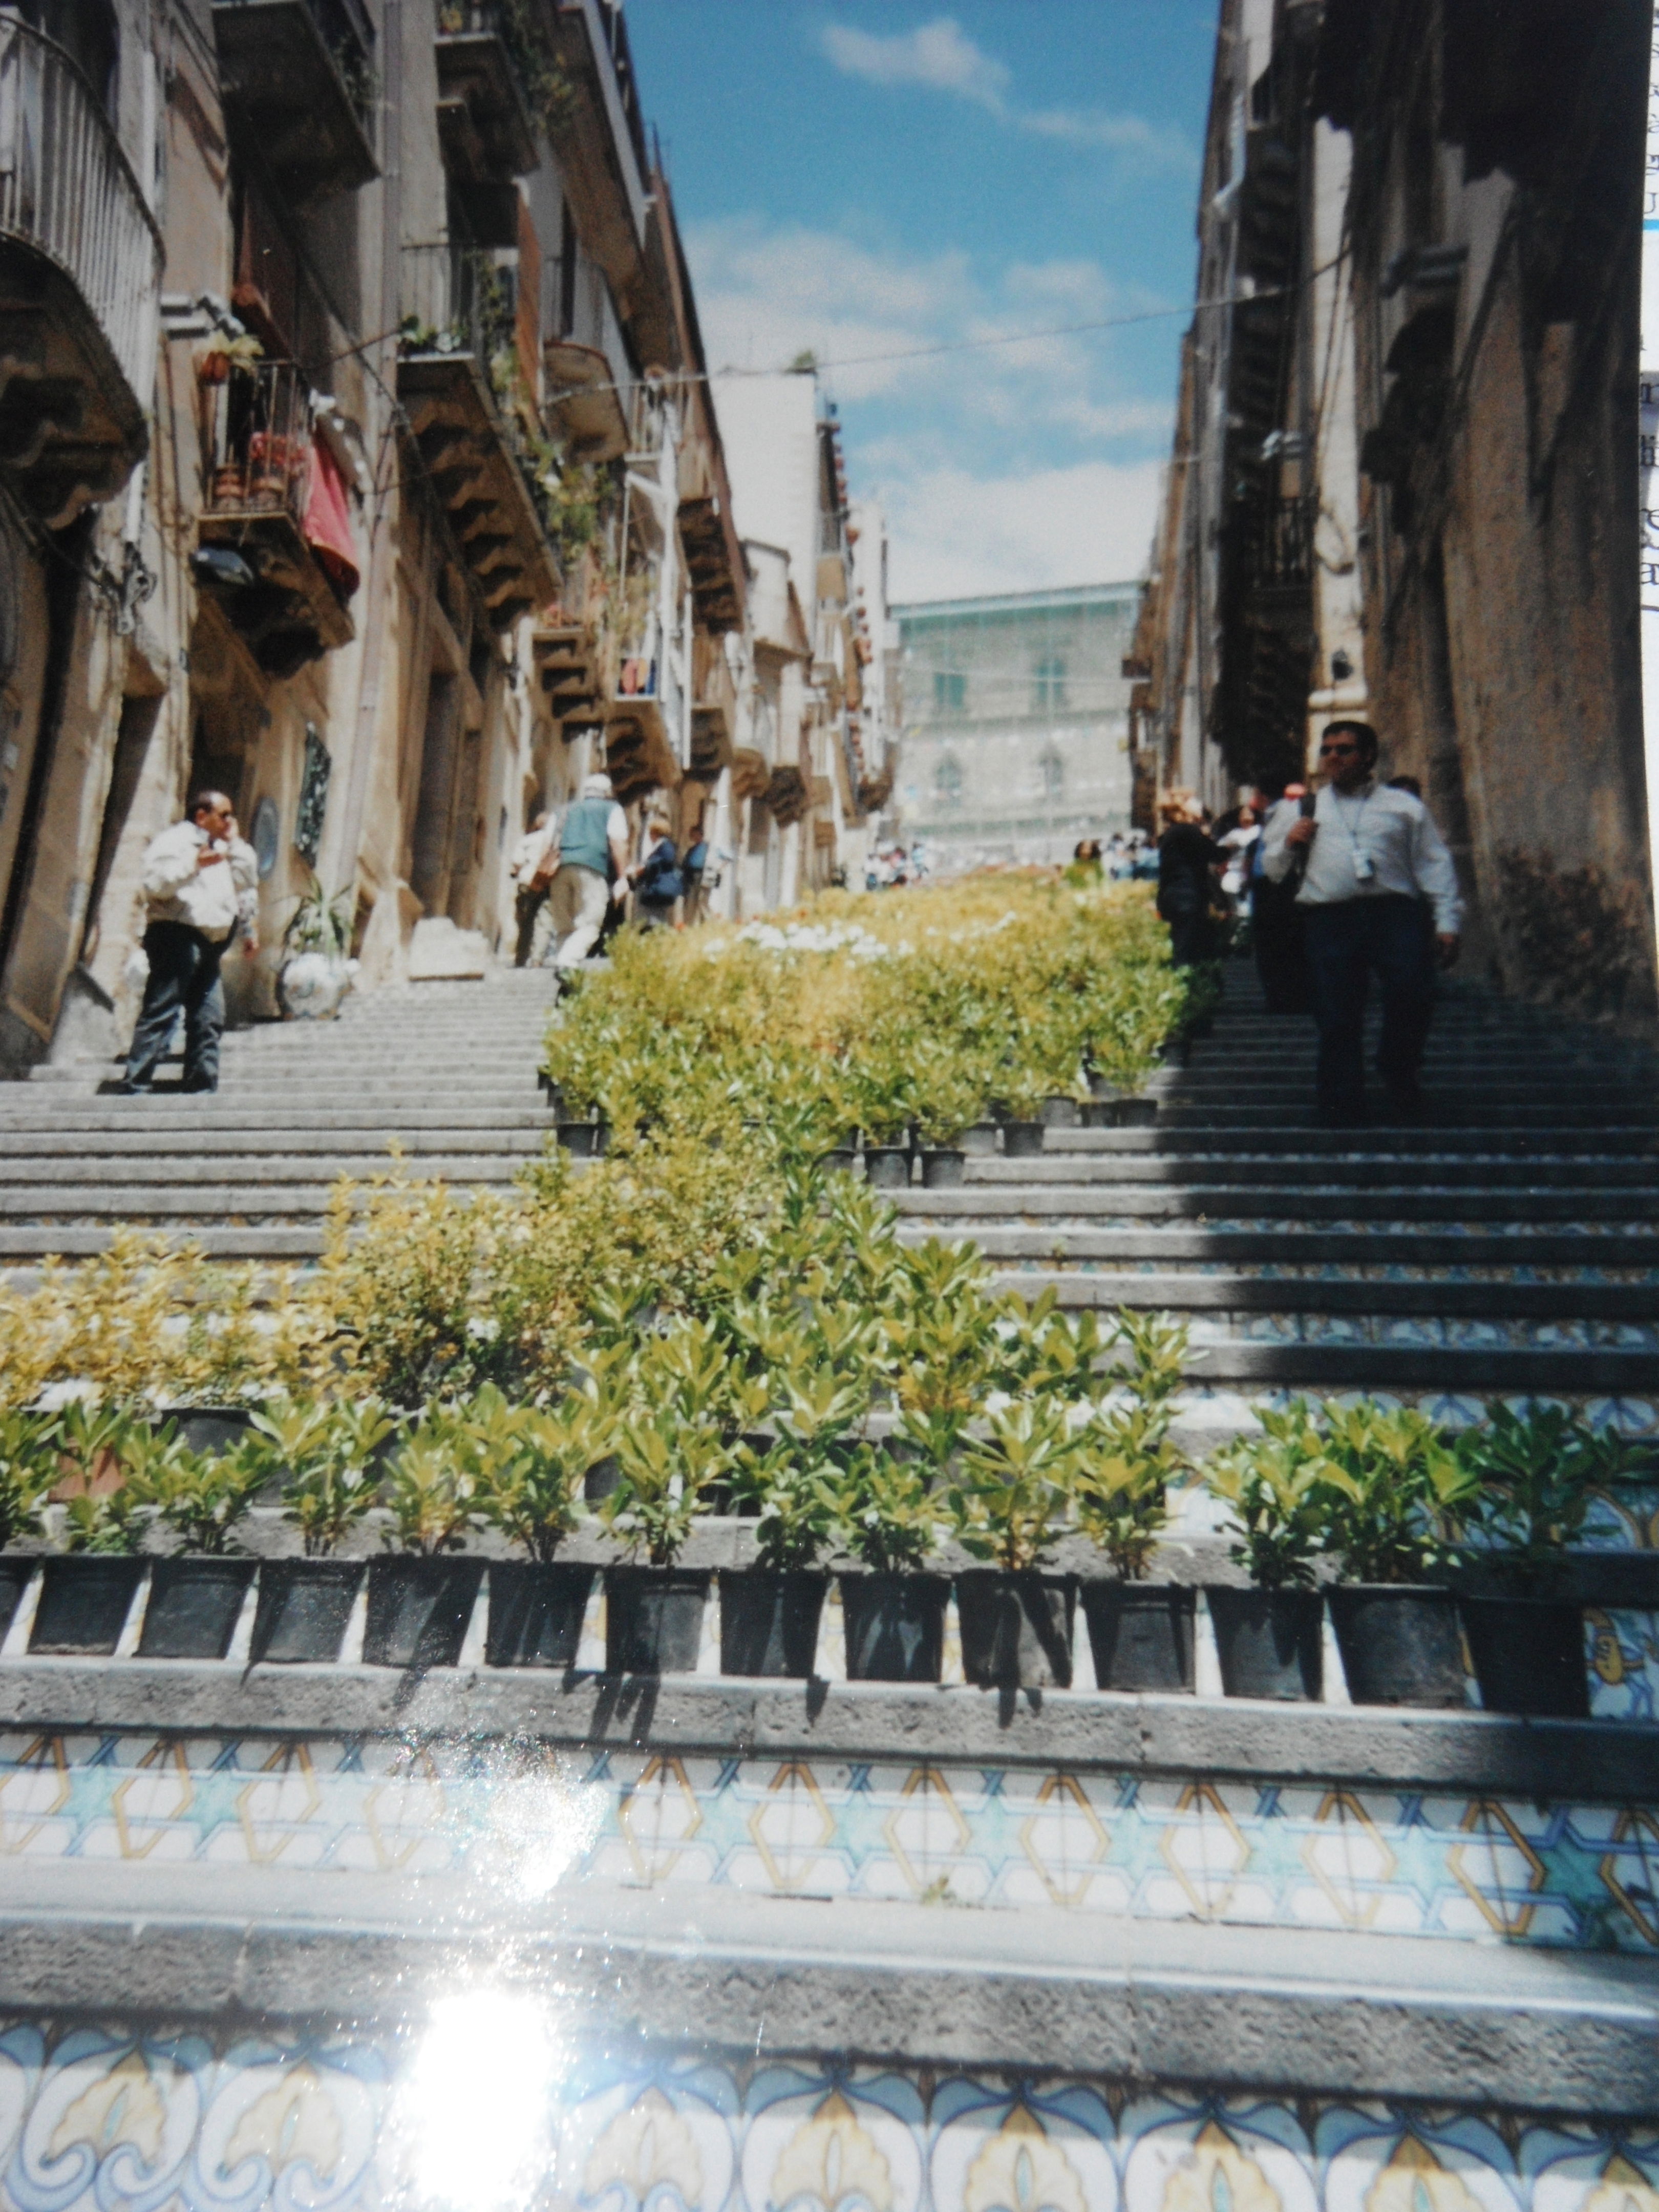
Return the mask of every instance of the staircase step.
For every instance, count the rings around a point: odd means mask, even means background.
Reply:
[[[1650,1185],[1628,1191],[1606,1191],[1592,1184],[1541,1191],[1507,1191],[1449,1185],[1440,1189],[1416,1185],[1382,1190],[1305,1189],[1289,1194],[1244,1185],[1200,1185],[1182,1188],[1074,1182],[987,1182],[950,1189],[895,1194],[903,1212],[943,1220],[996,1219],[1016,1214],[1030,1219],[1124,1218],[1218,1222],[1231,1227],[1241,1221],[1274,1223],[1287,1220],[1439,1223],[1512,1221],[1523,1227],[1537,1223],[1606,1221],[1625,1224],[1655,1217],[1659,1192]]]

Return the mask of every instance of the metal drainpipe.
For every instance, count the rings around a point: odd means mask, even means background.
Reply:
[[[356,728],[338,856],[340,865],[355,884],[360,863],[363,817],[374,753],[386,633],[389,625],[382,610],[392,562],[392,495],[372,493],[378,501],[371,512],[371,547],[362,604],[368,626],[362,665]],[[380,404],[389,414],[395,393],[397,330],[400,309],[401,244],[401,106],[403,0],[384,0],[381,11],[382,171],[380,239],[382,258],[378,329],[395,334],[382,343]],[[384,438],[373,441],[378,479],[386,448]],[[385,438],[396,440],[389,419],[383,425]]]

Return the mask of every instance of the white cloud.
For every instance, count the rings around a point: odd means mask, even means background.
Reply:
[[[823,50],[840,71],[883,86],[913,85],[952,93],[1000,112],[1010,74],[1006,66],[984,53],[951,16],[943,16],[905,33],[881,37],[846,25],[828,24],[822,35]]]
[[[1195,171],[1197,158],[1184,133],[1173,126],[1158,125],[1139,116],[1069,109],[1022,110],[1010,105],[1006,96],[1012,80],[1008,66],[985,52],[951,16],[942,16],[908,32],[884,36],[832,22],[821,33],[822,50],[841,72],[885,88],[915,85],[969,100],[1024,131],[1059,143],[1109,152],[1135,173]]]
[[[1197,156],[1183,132],[1175,127],[1155,125],[1139,116],[1059,110],[1026,112],[1018,118],[1022,130],[1066,143],[1097,148],[1129,159],[1141,171],[1163,169],[1181,173],[1196,169]]]
[[[931,599],[1123,580],[1142,573],[1153,532],[1159,493],[1160,465],[1152,460],[1122,466],[1098,461],[1018,475],[977,477],[959,465],[934,469],[881,486],[892,546],[891,586],[896,601]]]
[[[1108,343],[1045,328],[1140,307],[1096,262],[1075,258],[979,273],[963,252],[920,256],[800,228],[773,231],[752,218],[693,227],[686,238],[710,368],[780,369],[809,347],[825,366],[824,391],[842,405],[855,493],[879,495],[888,513],[898,596],[930,597],[1109,580],[1139,573],[1151,539],[1159,462],[1167,448],[1171,412],[1167,398],[1124,385]],[[973,344],[1033,332],[1015,344]],[[740,386],[722,400],[723,410],[740,403]]]

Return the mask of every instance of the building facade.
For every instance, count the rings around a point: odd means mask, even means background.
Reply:
[[[769,375],[729,374],[714,379],[750,579],[751,682],[739,708],[743,732],[733,764],[732,912],[750,914],[833,884],[861,884],[871,841],[890,792],[896,727],[887,668],[886,537],[878,507],[851,503],[839,422],[810,369]]]
[[[1076,842],[1129,827],[1131,788],[1127,713],[1130,685],[1122,671],[1137,618],[1138,586],[1127,583],[896,606],[903,703],[903,744],[896,790],[896,835],[925,844],[936,867],[951,872],[988,862],[1053,863],[1069,859]]]
[[[1192,787],[1212,801],[1303,772],[1332,713],[1364,714],[1382,734],[1385,771],[1417,776],[1455,848],[1469,902],[1471,962],[1504,987],[1644,1019],[1656,1006],[1637,625],[1635,418],[1642,136],[1649,18],[1635,0],[1534,1],[1494,15],[1462,0],[1227,0],[1218,39],[1199,214],[1199,307],[1187,339],[1164,514],[1133,654],[1137,752],[1148,785]]]
[[[19,1075],[43,1059],[119,1051],[143,989],[141,854],[198,787],[223,787],[260,859],[258,931],[226,965],[232,1019],[276,1012],[285,930],[307,896],[333,902],[366,988],[482,971],[511,948],[510,848],[526,822],[603,764],[635,815],[665,807],[682,836],[735,848],[752,837],[731,765],[756,676],[744,553],[671,191],[647,137],[620,0],[21,0],[0,13],[0,1070]],[[831,872],[836,821],[857,814],[853,694],[827,638],[852,611],[814,547],[800,583],[819,693],[836,697],[801,797],[816,812],[804,885]],[[846,486],[832,430],[812,428],[811,530],[846,527]]]

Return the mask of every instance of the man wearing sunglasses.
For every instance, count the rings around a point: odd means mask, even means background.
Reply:
[[[1320,1120],[1335,1127],[1363,1126],[1365,1117],[1363,1030],[1370,973],[1375,969],[1382,987],[1383,1022],[1376,1063],[1394,1118],[1411,1120],[1421,1113],[1419,1073],[1432,1010],[1435,961],[1449,968],[1457,957],[1462,904],[1450,855],[1425,805],[1409,791],[1378,783],[1375,774],[1380,740],[1368,722],[1332,721],[1321,740],[1320,760],[1327,778],[1310,817],[1280,807],[1266,832],[1263,871],[1279,883],[1305,865],[1296,902],[1305,919],[1307,957],[1319,1041],[1317,1085]],[[1433,948],[1423,922],[1425,901],[1433,911]]]

